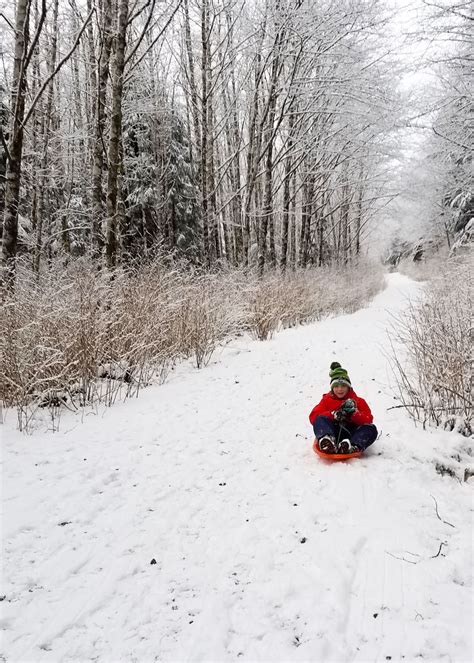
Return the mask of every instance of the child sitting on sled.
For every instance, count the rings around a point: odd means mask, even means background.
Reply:
[[[337,453],[346,454],[364,450],[376,440],[378,432],[373,422],[372,413],[366,401],[354,392],[347,371],[337,362],[333,362],[330,367],[330,385],[331,391],[323,395],[321,401],[314,407],[309,416],[320,450],[325,453],[333,454]]]

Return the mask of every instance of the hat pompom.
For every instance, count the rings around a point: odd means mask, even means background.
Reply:
[[[330,366],[330,370],[333,370],[337,368],[341,368],[341,364],[337,362],[332,362]]]

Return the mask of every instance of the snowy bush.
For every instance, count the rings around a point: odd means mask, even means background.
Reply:
[[[38,275],[31,272],[29,266],[19,266],[15,291],[5,301],[0,325],[2,362],[0,377],[0,399],[8,406],[17,408],[20,428],[28,427],[31,418],[39,408],[50,408],[54,428],[62,407],[76,408],[97,403],[112,405],[117,399],[137,395],[140,389],[153,381],[163,382],[176,362],[191,358],[199,369],[208,362],[216,349],[237,333],[247,332],[261,340],[269,339],[279,328],[297,325],[335,313],[356,310],[383,286],[382,270],[365,265],[339,270],[326,268],[270,273],[261,278],[251,272],[229,268],[212,274],[192,268],[174,267],[159,261],[140,267],[98,271],[86,259],[79,259],[65,266],[58,262]]]
[[[236,284],[232,282],[229,274],[202,274],[196,272],[183,276],[183,282],[176,305],[177,321],[177,335],[182,356],[186,358],[192,356],[198,369],[207,364],[217,346],[241,327],[241,320],[242,316],[236,299],[237,291]]]
[[[248,308],[248,327],[253,336],[261,340],[269,339],[281,327],[289,327],[321,319],[325,316],[355,311],[371,299],[383,286],[383,273],[380,266],[365,261],[358,264],[343,268],[327,267],[299,270],[282,274],[268,274],[261,279],[255,278],[247,290]]]
[[[418,261],[414,261],[412,257],[403,258],[398,265],[398,271],[417,281],[428,281],[438,276],[440,272],[440,267],[449,261],[449,251],[447,247],[444,247],[429,256]]]
[[[473,432],[474,401],[472,305],[474,290],[474,279],[470,265],[452,262],[444,276],[432,280],[427,287],[424,298],[420,302],[410,304],[406,312],[395,321],[392,338],[393,356],[393,365],[398,383],[401,401],[413,417],[425,423],[432,423],[450,430],[454,429],[467,436]],[[400,357],[399,346],[404,348],[405,358]]]

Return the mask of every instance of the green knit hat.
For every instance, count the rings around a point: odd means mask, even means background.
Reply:
[[[331,389],[335,386],[345,386],[352,387],[351,382],[347,370],[342,368],[338,362],[334,362],[330,364],[330,369],[329,376],[331,381],[330,384]]]

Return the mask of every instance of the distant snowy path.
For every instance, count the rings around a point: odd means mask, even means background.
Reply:
[[[389,409],[395,402],[388,386],[389,372],[383,352],[390,311],[398,311],[420,286],[397,274],[388,276],[388,286],[366,310],[283,332],[267,343],[240,341],[232,343],[203,371],[181,366],[165,385],[147,389],[137,398],[94,416],[64,415],[59,433],[26,437],[15,431],[13,414],[3,427],[4,576],[2,610],[3,642],[0,649],[5,661],[63,662],[70,661],[259,661],[364,662],[399,661],[468,661],[472,659],[472,482],[462,483],[435,472],[435,460],[457,464],[450,456],[467,442],[453,433],[416,428],[401,409]],[[308,413],[328,385],[329,363],[336,359],[348,368],[355,390],[370,402],[382,437],[361,460],[328,464],[314,455]],[[432,494],[437,500],[440,516],[454,528],[437,518]]]

